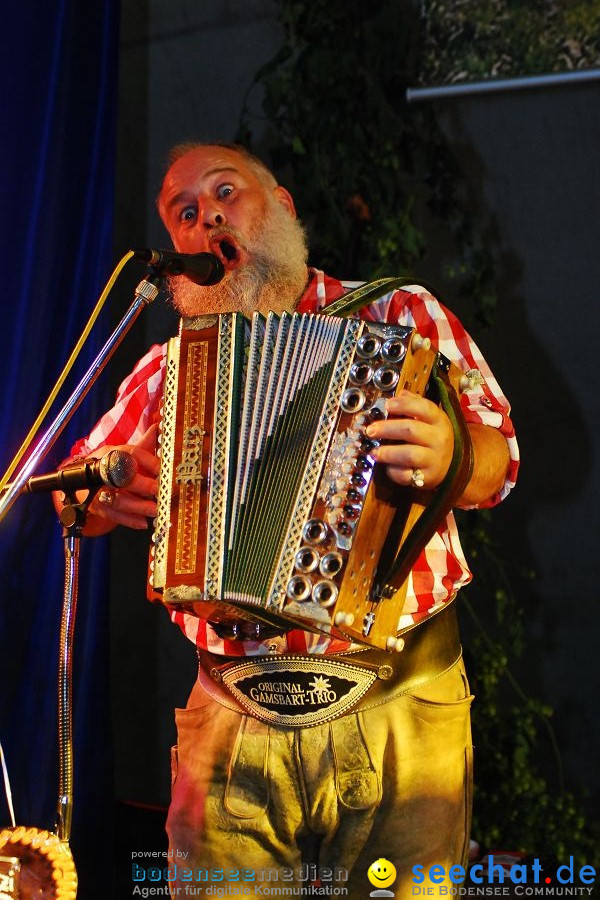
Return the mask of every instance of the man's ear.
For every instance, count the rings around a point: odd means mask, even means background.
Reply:
[[[277,201],[288,211],[292,218],[297,218],[296,208],[291,194],[282,185],[277,185],[274,189],[273,193]]]

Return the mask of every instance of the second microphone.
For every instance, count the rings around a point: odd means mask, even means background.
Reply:
[[[119,488],[127,487],[133,480],[137,472],[137,464],[135,458],[129,453],[123,450],[114,449],[100,459],[84,461],[70,464],[57,471],[30,477],[23,490],[33,493],[61,490],[66,493],[84,489],[93,489],[104,486]]]

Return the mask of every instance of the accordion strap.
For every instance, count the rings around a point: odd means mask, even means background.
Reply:
[[[325,307],[321,312],[325,315],[348,316],[380,298],[391,291],[400,289],[415,284],[415,279],[408,276],[398,276],[379,279],[362,285]],[[422,285],[428,289],[427,285]]]
[[[471,477],[474,461],[472,443],[469,431],[460,407],[460,401],[446,374],[442,369],[438,360],[434,366],[432,377],[437,387],[441,407],[448,417],[452,426],[454,438],[453,454],[447,474],[432,496],[430,501],[415,523],[406,537],[391,568],[379,581],[375,589],[381,597],[390,597],[404,585],[411,569],[421,551],[433,535],[439,522],[447,515],[464,491]]]

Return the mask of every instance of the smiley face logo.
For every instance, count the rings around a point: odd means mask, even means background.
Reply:
[[[388,860],[384,858],[380,858],[371,864],[367,872],[368,878],[371,884],[378,888],[386,888],[394,882],[397,876],[396,870],[393,864]]]

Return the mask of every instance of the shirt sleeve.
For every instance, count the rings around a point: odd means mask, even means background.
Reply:
[[[99,447],[133,443],[139,440],[150,425],[159,420],[159,406],[163,390],[166,353],[166,345],[153,345],[118,388],[115,405],[103,415],[86,438],[80,439],[72,448],[72,456],[90,455]]]
[[[424,337],[430,338],[433,346],[465,372],[477,375],[471,387],[461,395],[461,408],[467,422],[487,425],[496,429],[506,438],[510,455],[510,462],[506,480],[498,493],[477,506],[490,507],[502,501],[515,484],[519,465],[519,452],[513,424],[510,415],[510,406],[481,352],[455,315],[441,304],[424,288],[416,285],[389,294],[367,307],[361,315],[368,320],[396,323],[414,328]]]

